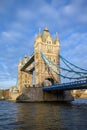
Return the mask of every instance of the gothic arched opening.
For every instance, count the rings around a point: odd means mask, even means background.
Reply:
[[[54,85],[54,80],[51,78],[46,78],[44,81],[44,86],[47,86]]]

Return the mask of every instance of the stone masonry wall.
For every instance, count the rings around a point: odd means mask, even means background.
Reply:
[[[17,101],[22,102],[20,101],[31,102],[36,102],[51,101],[72,101],[73,99],[73,97],[71,96],[69,91],[61,92],[44,92],[41,87],[29,87],[31,88],[26,88],[22,91],[22,95],[20,95],[17,99]]]

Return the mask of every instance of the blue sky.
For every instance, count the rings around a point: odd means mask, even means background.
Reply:
[[[13,85],[16,85],[17,77],[17,65],[20,59],[22,59],[25,54],[29,56],[30,55],[32,54],[33,50],[34,40],[39,28],[41,28],[41,32],[43,31],[44,27],[48,27],[50,32],[54,39],[57,31],[59,36],[61,51],[61,55],[69,60],[73,63],[77,65],[86,69],[87,69],[87,0],[31,0],[0,0],[0,88],[8,88]]]

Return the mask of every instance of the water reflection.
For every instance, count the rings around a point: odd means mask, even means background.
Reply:
[[[18,129],[20,130],[24,128],[27,129],[35,130],[33,129],[37,130],[60,130],[61,128],[61,122],[62,120],[60,116],[60,106],[59,108],[57,104],[48,103],[50,104],[46,103],[28,103],[30,104],[26,103],[28,104],[20,104],[20,108],[19,106],[18,109],[17,122],[21,122],[21,124],[20,124]]]
[[[87,99],[85,100],[77,99],[79,100],[76,100],[70,104],[62,103],[51,103],[53,102],[47,103],[14,103],[2,101],[0,103],[0,130],[83,130],[87,130]]]

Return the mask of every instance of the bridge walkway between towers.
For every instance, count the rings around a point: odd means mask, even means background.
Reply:
[[[33,63],[34,63],[34,52],[29,59],[23,66],[21,69],[21,71],[27,72],[31,71],[30,72],[34,70],[35,67]],[[32,64],[33,65],[29,68],[31,69],[26,70],[29,66],[30,65]]]
[[[69,90],[82,89],[87,89],[87,78],[86,80],[74,81],[75,82],[63,83],[54,85],[45,87],[43,87],[43,91],[58,91]]]

